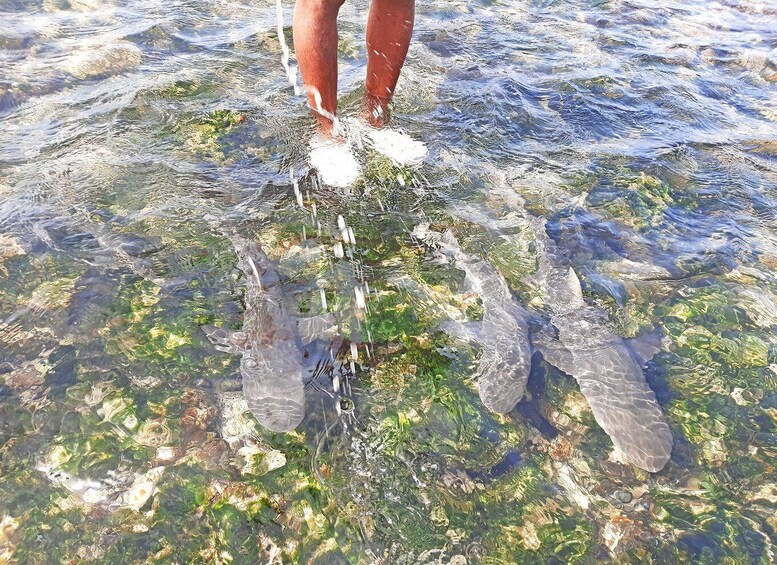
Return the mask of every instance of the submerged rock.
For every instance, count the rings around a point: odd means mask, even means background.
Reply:
[[[148,471],[135,479],[129,490],[124,493],[121,500],[122,505],[128,507],[137,512],[143,508],[149,499],[157,493],[157,484],[164,472],[165,467],[157,467]]]
[[[10,235],[6,234],[0,234],[0,274],[7,275],[9,270],[2,264],[8,259],[17,256],[27,254],[23,248],[19,243],[17,239]]]
[[[142,52],[137,46],[130,42],[123,41],[107,45],[86,47],[72,54],[63,64],[65,70],[81,80],[104,74],[116,74],[135,67],[141,62]]]
[[[11,563],[15,549],[16,544],[19,540],[21,536],[19,521],[8,515],[4,515],[0,521],[0,563]]]

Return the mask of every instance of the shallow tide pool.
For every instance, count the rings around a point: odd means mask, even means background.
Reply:
[[[428,146],[421,166],[398,167],[366,145],[356,148],[363,178],[346,190],[324,186],[306,162],[314,121],[285,76],[275,1],[0,0],[0,563],[493,563],[773,563],[777,536],[777,9],[773,2],[418,0],[415,34],[394,103],[392,124]],[[535,327],[552,316],[539,268],[549,241],[567,258],[581,282],[585,302],[605,313],[607,327],[622,338],[659,335],[661,348],[644,370],[675,439],[670,462],[657,474],[629,465],[598,424],[574,379],[534,356],[526,396],[504,416],[483,408],[474,379],[483,350],[441,331],[441,324],[481,319],[484,304],[455,263],[413,234],[423,224],[455,234],[464,252],[494,265]],[[253,419],[242,392],[239,358],[214,349],[201,326],[241,329],[247,294],[234,243],[235,235],[258,242],[281,274],[285,310],[301,317],[336,313],[338,340],[331,353],[335,368],[306,385],[307,417],[292,433],[271,433]],[[349,0],[340,11],[340,115],[352,119],[360,114],[366,54],[363,38],[368,1]],[[283,34],[292,49],[290,0],[283,0]]]

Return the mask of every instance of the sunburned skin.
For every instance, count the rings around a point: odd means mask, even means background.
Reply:
[[[327,316],[299,319],[289,316],[282,307],[282,292],[278,274],[264,252],[255,243],[235,238],[239,259],[238,266],[246,276],[245,309],[242,330],[233,332],[212,326],[202,326],[205,333],[218,350],[241,355],[240,370],[243,382],[243,390],[249,409],[261,425],[274,432],[286,432],[298,427],[305,415],[305,382],[311,371],[310,363],[305,362],[307,345],[332,330],[333,319]]]

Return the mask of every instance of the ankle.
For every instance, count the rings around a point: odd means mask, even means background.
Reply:
[[[316,132],[321,136],[326,138],[330,138],[334,137],[334,124],[332,120],[315,112],[314,112],[316,120]]]
[[[333,121],[330,117],[324,116],[314,111],[314,115],[316,119],[316,132],[319,137],[336,141],[342,141],[344,134],[343,126],[339,119],[336,116]]]
[[[364,119],[372,126],[378,128],[382,128],[388,123],[390,115],[389,108],[390,98],[377,96],[367,92],[364,97],[363,110]]]

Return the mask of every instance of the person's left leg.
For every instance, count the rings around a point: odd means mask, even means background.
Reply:
[[[395,92],[396,85],[407,54],[412,34],[415,16],[415,0],[372,0],[368,19],[367,32],[368,63],[366,80],[365,109],[366,119],[374,128],[368,134],[373,148],[396,163],[402,165],[420,164],[426,156],[427,150],[424,144],[399,131],[384,127],[389,119],[388,107]]]
[[[380,127],[386,122],[388,106],[394,93],[399,76],[407,54],[413,29],[415,14],[415,0],[372,0],[368,18],[366,39],[368,52],[368,61],[366,83],[366,108],[369,122],[376,127]]]

